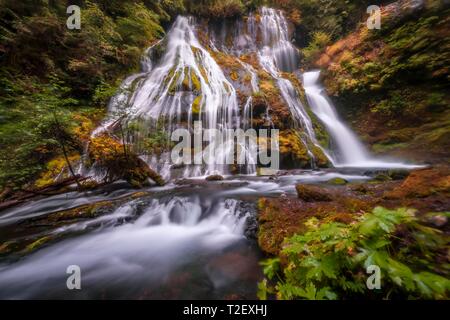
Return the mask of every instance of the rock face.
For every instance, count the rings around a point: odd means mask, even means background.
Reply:
[[[302,200],[307,202],[324,201],[330,201],[333,199],[332,198],[328,193],[326,189],[315,186],[298,184],[297,186],[296,184],[296,189],[298,196],[298,198]]]

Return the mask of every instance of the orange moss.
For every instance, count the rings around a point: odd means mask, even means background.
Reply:
[[[40,188],[47,186],[55,182],[57,178],[67,178],[70,174],[67,168],[67,163],[63,155],[56,157],[49,161],[46,166],[46,169],[41,175],[34,183],[35,187]],[[80,156],[77,154],[73,154],[68,157],[70,162],[72,166],[78,161],[80,160]]]
[[[450,195],[450,171],[449,167],[438,167],[434,168],[429,168],[413,171],[402,184],[393,190],[385,193],[385,197],[389,199],[416,198],[423,198],[434,194],[441,193],[445,195]]]

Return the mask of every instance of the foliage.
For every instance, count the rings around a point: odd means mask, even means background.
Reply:
[[[302,50],[303,56],[307,63],[310,63],[316,60],[319,56],[323,50],[331,41],[330,37],[329,35],[325,33],[320,31],[315,31],[312,36],[312,39],[308,46]]]
[[[427,4],[424,8],[412,6],[411,2],[405,1],[410,4],[403,7],[397,2],[392,4],[394,9],[383,12],[381,30],[369,30],[363,25],[351,34],[329,46],[315,62],[316,66],[321,67],[327,91],[336,98],[336,103],[353,124],[360,135],[365,137],[367,143],[373,144],[373,151],[399,157],[406,157],[416,160],[438,162],[448,158],[448,147],[449,117],[447,105],[450,101],[448,86],[449,70],[449,30],[447,26],[450,18],[450,12],[444,3],[437,1],[432,5]]]
[[[366,294],[372,298],[425,298],[446,299],[450,286],[450,281],[439,274],[448,272],[449,265],[440,265],[437,261],[441,248],[445,247],[445,240],[438,230],[426,226],[420,223],[412,210],[406,209],[389,210],[378,206],[372,212],[363,214],[357,222],[349,225],[337,222],[320,223],[314,217],[306,223],[309,230],[302,234],[297,234],[285,240],[285,245],[281,253],[283,264],[282,270],[279,258],[269,260],[264,263],[264,273],[268,279],[259,284],[259,296],[264,298],[273,293],[280,299],[331,299],[356,298]],[[369,265],[378,265],[381,271],[381,290],[370,291],[365,287],[368,275],[364,272]],[[270,280],[275,282],[274,286],[270,285]]]
[[[80,30],[70,30],[66,28],[66,1],[21,1],[3,0],[0,9],[0,68],[0,140],[2,147],[0,151],[0,188],[7,185],[18,188],[36,178],[45,167],[45,162],[61,155],[60,145],[54,136],[54,113],[64,130],[64,139],[71,143],[70,151],[77,153],[86,138],[86,121],[81,118],[96,119],[100,109],[104,110],[109,98],[114,94],[117,83],[138,66],[140,54],[149,45],[164,35],[161,21],[168,21],[175,10],[183,10],[183,2],[179,0],[150,1],[138,0],[94,0],[81,2],[82,26]]]
[[[311,39],[314,32],[323,32],[330,36],[330,38],[335,39],[351,31],[362,19],[365,14],[367,6],[372,2],[366,0],[360,1],[338,0],[273,0],[269,3],[282,8],[289,12],[298,10],[302,18],[301,23],[302,28],[306,29],[308,35]]]

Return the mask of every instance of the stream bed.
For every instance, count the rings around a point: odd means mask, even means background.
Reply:
[[[256,299],[257,283],[263,278],[260,262],[264,257],[257,244],[257,218],[256,207],[257,199],[261,197],[295,196],[295,183],[320,183],[338,177],[351,181],[362,181],[369,178],[364,174],[317,171],[304,171],[279,177],[229,176],[221,181],[206,181],[202,179],[184,179],[166,186],[137,191],[119,183],[86,194],[73,192],[33,201],[0,213],[0,244],[39,239],[46,239],[38,248],[28,245],[25,250],[0,256],[0,298],[17,299]],[[98,214],[90,218],[76,219],[64,222],[50,217],[94,203],[101,203],[106,208]],[[66,273],[67,268],[72,265],[79,266],[81,273],[81,290],[68,290],[66,283],[70,274]]]

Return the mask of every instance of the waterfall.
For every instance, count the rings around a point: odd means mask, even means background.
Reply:
[[[269,62],[269,69],[272,71],[279,70],[289,72],[295,71],[298,67],[298,54],[297,50],[290,41],[289,36],[288,23],[281,11],[265,7],[261,7],[261,31],[262,35],[263,51],[262,56],[266,59],[263,59],[266,63]]]
[[[335,166],[340,167],[376,167],[380,168],[389,167],[417,167],[417,166],[400,163],[385,161],[372,158],[364,146],[353,132],[345,124],[339,117],[334,107],[325,94],[323,89],[319,84],[320,71],[304,72],[303,79],[305,92],[310,106],[315,115],[323,122],[336,145]]]
[[[152,155],[145,152],[145,139],[151,138],[162,123],[162,129],[168,136],[177,128],[184,128],[194,133],[194,121],[201,121],[203,129],[217,129],[221,132],[230,129],[251,129],[253,121],[253,95],[259,92],[258,72],[265,71],[273,80],[290,113],[295,130],[302,133],[299,137],[304,145],[311,160],[311,167],[315,166],[315,151],[321,150],[334,166],[386,167],[398,164],[372,160],[362,144],[352,132],[339,118],[317,84],[318,72],[306,73],[303,78],[308,103],[314,113],[325,126],[337,147],[333,156],[318,142],[312,120],[302,101],[299,90],[285,72],[295,73],[299,66],[298,51],[291,42],[288,22],[280,10],[263,7],[256,13],[251,13],[246,20],[237,21],[228,29],[222,24],[218,35],[212,30],[205,30],[208,36],[201,42],[198,37],[199,25],[191,18],[179,16],[165,38],[146,50],[141,62],[142,71],[127,78],[109,104],[108,118],[93,133],[93,137],[109,130],[113,131],[118,122],[125,118],[127,122],[139,122],[139,130],[129,138],[128,144],[135,146],[140,157],[167,180],[180,176],[188,177],[215,174],[227,174],[234,172],[230,165],[224,165],[226,157],[234,152],[234,138],[226,137],[223,144],[206,131],[211,151],[209,164],[199,165],[184,165],[182,170],[171,162],[170,151],[166,151],[159,155]],[[213,51],[233,56],[249,79],[244,99],[237,99],[242,88],[225,74],[226,67],[220,66],[213,56]],[[256,146],[241,145],[248,165],[238,167],[241,173],[252,174],[256,172],[255,159],[249,157],[255,152]],[[246,54],[252,54],[258,59],[251,64],[241,58]],[[273,126],[269,105],[265,112],[265,121]],[[156,49],[165,53],[156,61],[152,58]],[[95,163],[89,174],[96,176]],[[233,41],[228,41],[231,34]]]

